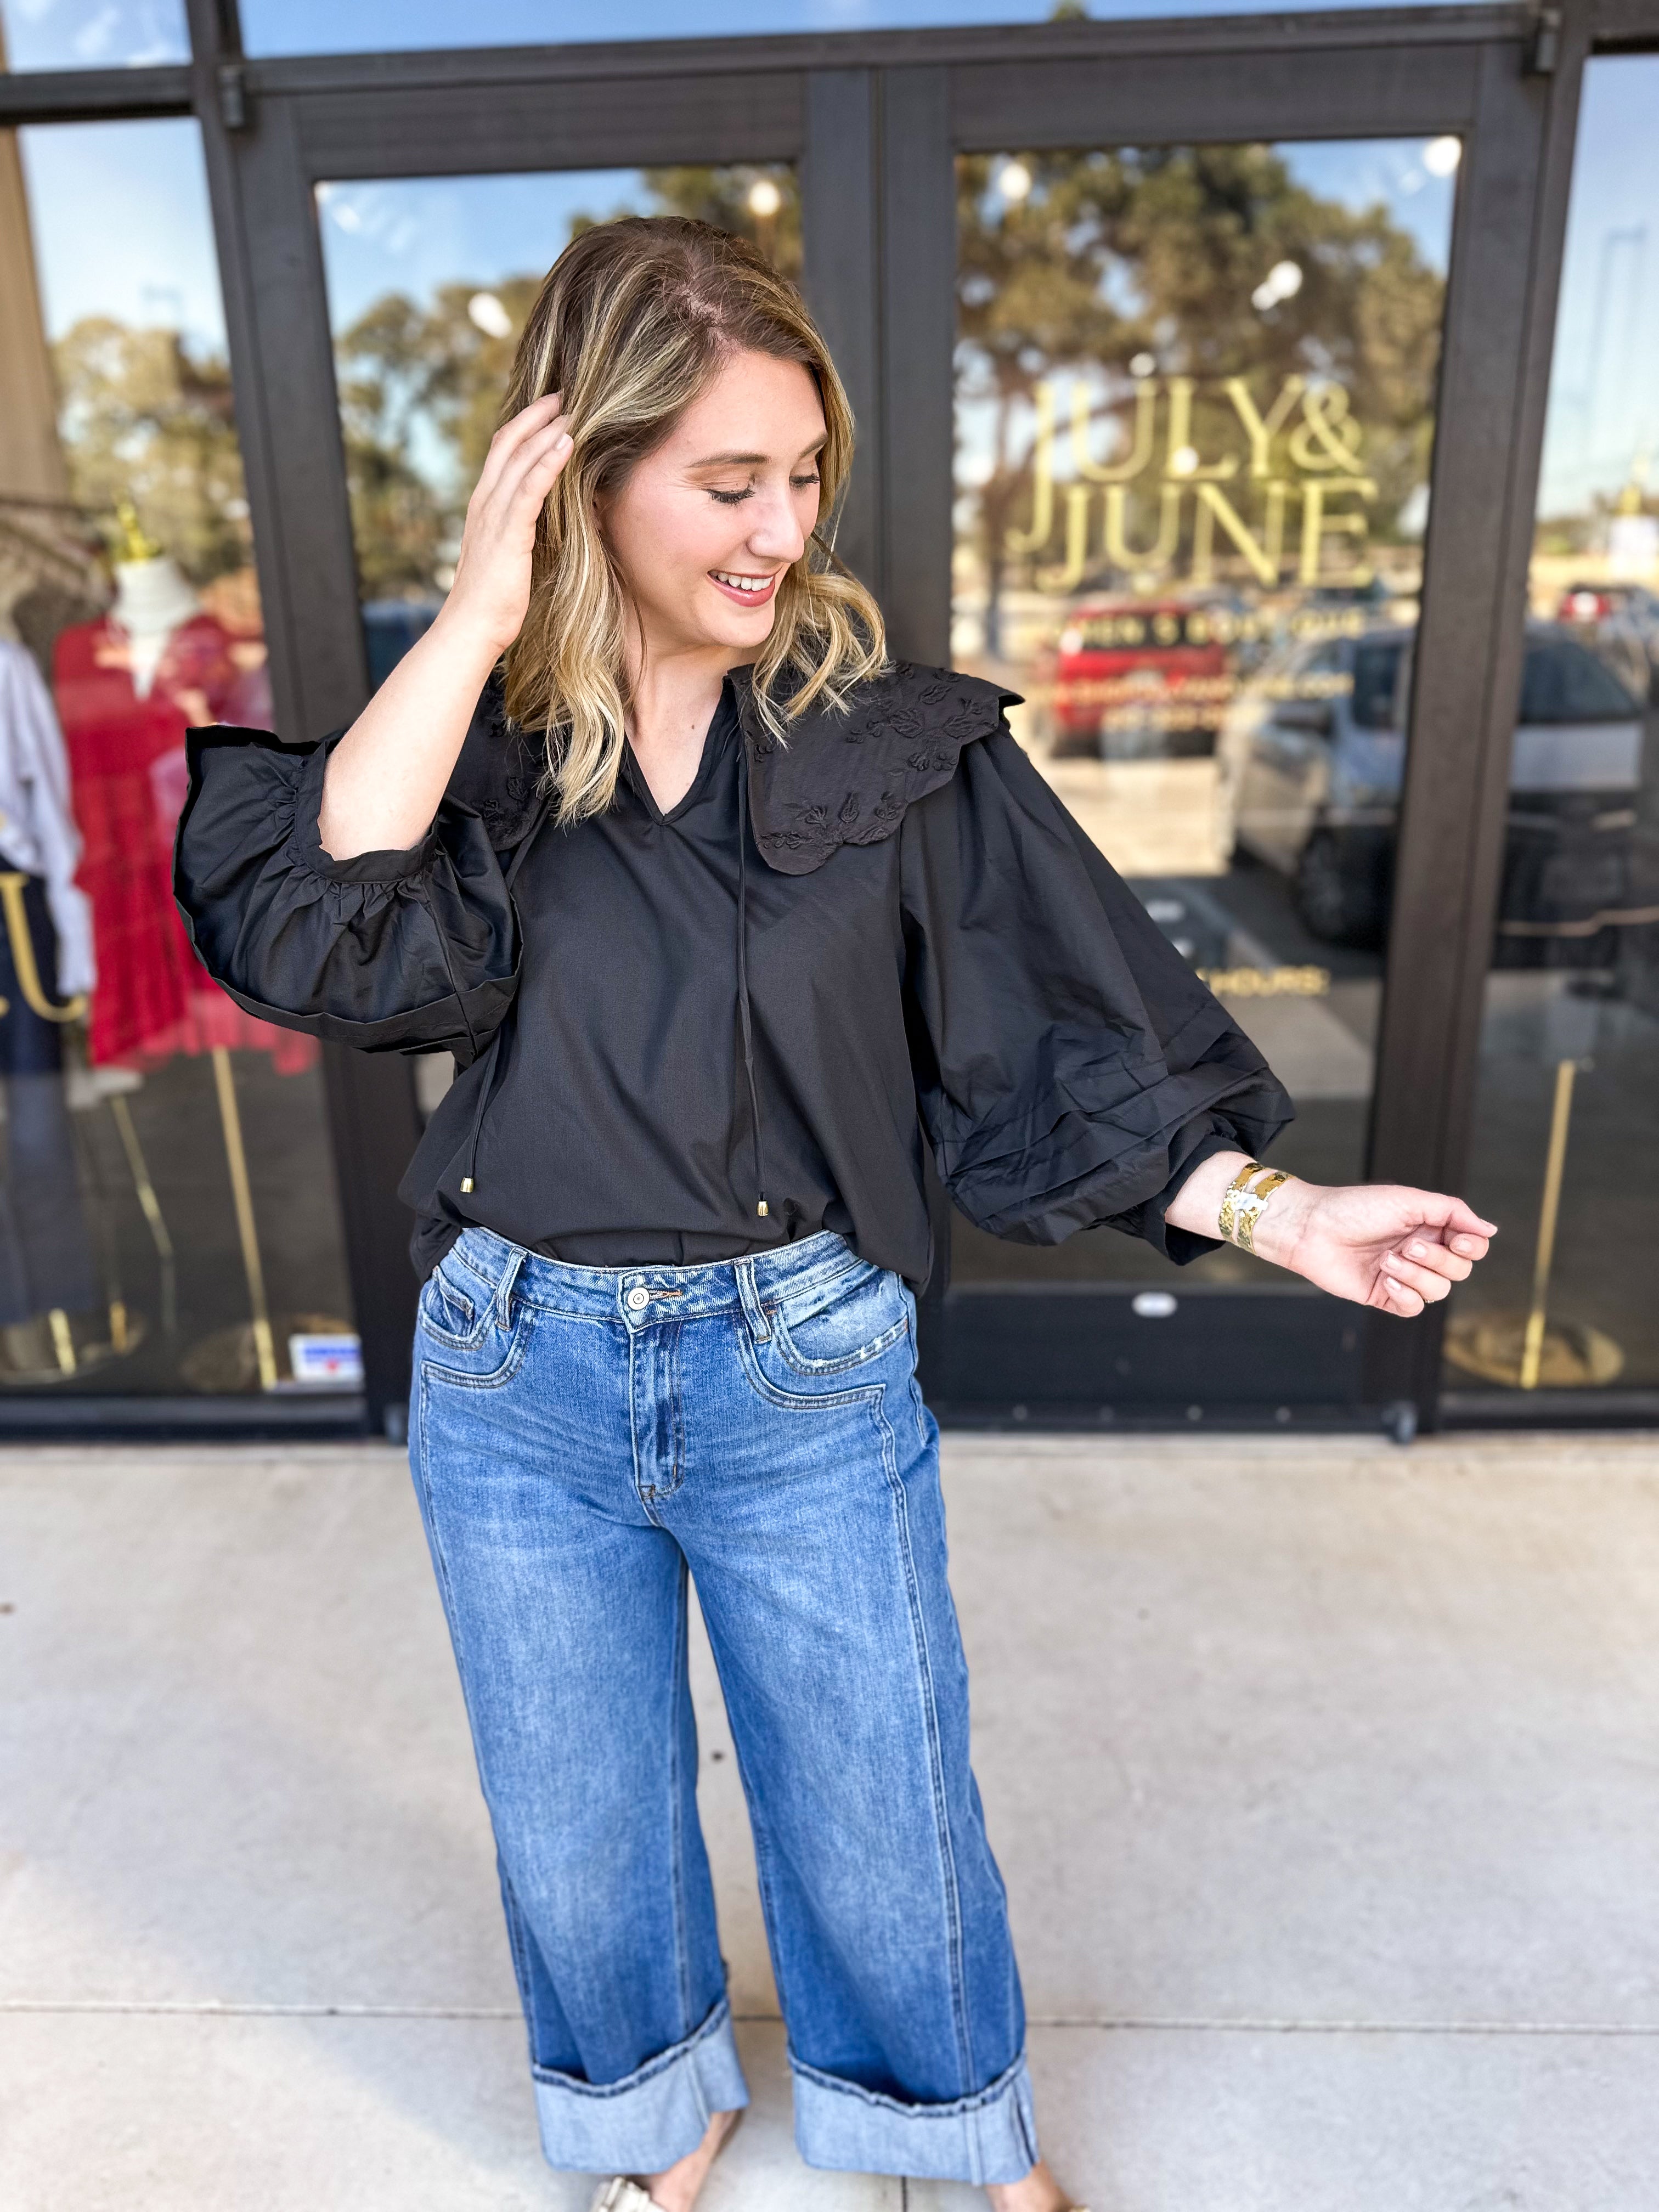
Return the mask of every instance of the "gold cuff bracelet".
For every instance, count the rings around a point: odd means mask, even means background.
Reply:
[[[1269,1170],[1260,1162],[1250,1161],[1240,1170],[1221,1199],[1218,1225],[1221,1237],[1253,1255],[1255,1228],[1268,1199],[1290,1177],[1286,1172]],[[1252,1187],[1252,1178],[1261,1176],[1266,1179]]]

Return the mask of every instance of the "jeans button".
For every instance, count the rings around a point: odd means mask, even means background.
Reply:
[[[644,1309],[649,1303],[649,1293],[643,1287],[636,1285],[626,1293],[624,1303],[629,1310],[637,1313]]]

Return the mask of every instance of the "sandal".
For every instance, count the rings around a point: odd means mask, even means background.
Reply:
[[[617,2175],[600,2184],[589,2207],[589,2212],[661,2212],[661,2208],[641,2184],[628,2177]],[[747,2106],[736,2108],[714,2153],[710,2166],[723,2154],[737,2132],[746,2111]]]

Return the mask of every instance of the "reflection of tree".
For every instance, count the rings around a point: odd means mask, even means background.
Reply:
[[[1196,378],[1192,441],[1203,453],[1239,446],[1237,421],[1205,380],[1239,376],[1269,396],[1291,374],[1332,379],[1344,386],[1365,434],[1364,468],[1380,491],[1372,507],[1373,533],[1387,537],[1408,493],[1426,477],[1443,282],[1381,205],[1359,214],[1301,187],[1271,147],[1241,146],[1021,155],[1018,164],[1030,185],[1024,198],[1006,199],[995,187],[1003,156],[965,156],[958,163],[958,396],[990,406],[990,473],[977,499],[976,530],[993,640],[1010,523],[1022,520],[1030,477],[1024,439],[1036,384],[1056,369],[1104,365],[1119,377],[1135,354],[1148,354],[1160,372]],[[1264,311],[1251,298],[1270,269],[1284,260],[1301,270],[1301,289]],[[1133,405],[1123,380],[1106,411]],[[1097,451],[1111,459],[1110,441],[1099,425]]]
[[[361,586],[365,598],[429,594],[488,448],[516,339],[541,280],[526,275],[490,288],[512,326],[507,336],[495,335],[474,320],[468,308],[480,288],[463,282],[443,285],[423,307],[397,292],[382,295],[343,334],[336,347],[339,401]],[[429,447],[434,438],[441,465],[435,479]]]
[[[86,509],[110,515],[118,499],[131,499],[147,531],[161,540],[191,579],[201,584],[243,564],[247,559],[246,511],[228,364],[216,356],[198,356],[188,350],[178,332],[162,328],[133,329],[109,317],[95,316],[79,320],[52,349],[61,405],[61,434],[73,499]]]
[[[799,209],[792,172],[782,167],[739,165],[726,167],[675,167],[651,169],[643,173],[657,212],[676,214],[707,222],[719,228],[752,239],[782,273],[798,282],[802,272]],[[768,182],[776,187],[781,203],[775,215],[754,212],[749,202],[756,185]]]
[[[487,453],[518,337],[543,279],[526,273],[487,287],[507,325],[500,336],[474,319],[471,308],[483,287],[465,281],[441,285],[424,307],[394,291],[376,301],[336,342],[337,373],[361,586],[365,598],[424,595],[441,584],[463,520],[466,498]],[[799,211],[789,171],[775,167],[681,167],[645,171],[652,211],[687,215],[755,239],[787,273],[799,272]],[[749,195],[763,178],[777,185],[780,205],[770,216],[751,212]],[[570,225],[573,235],[605,217],[580,215]],[[487,310],[483,325],[502,320]]]

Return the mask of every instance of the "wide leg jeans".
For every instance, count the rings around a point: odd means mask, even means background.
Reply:
[[[468,1229],[422,1290],[411,1406],[411,1460],[491,1817],[546,2154],[561,2169],[659,2170],[696,2146],[713,2112],[744,2104],[696,1799],[697,1745],[687,1668],[688,1572],[694,1581],[719,1670],[747,1799],[774,1969],[787,2032],[799,2150],[813,2166],[987,2183],[1018,2179],[1038,2154],[1023,2051],[1024,2016],[1002,1890],[969,1765],[967,1674],[949,1588],[935,1427],[915,1381],[915,1303],[903,1284],[826,1233],[732,1264],[587,1270],[550,1261],[480,1229]]]

